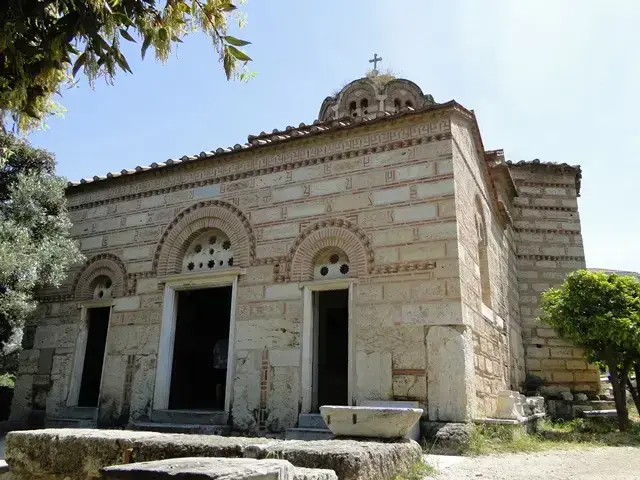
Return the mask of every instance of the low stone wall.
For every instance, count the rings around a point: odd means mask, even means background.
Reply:
[[[223,437],[208,435],[165,434],[150,432],[70,429],[50,429],[30,431],[12,432],[7,435],[5,446],[5,458],[9,466],[11,475],[19,479],[37,476],[52,478],[88,479],[100,477],[100,470],[105,467],[130,462],[152,461],[173,458],[202,457],[250,458],[259,459],[273,458],[285,460],[298,467],[334,470],[340,480],[388,480],[398,473],[402,473],[421,459],[422,452],[418,444],[411,440],[383,442],[348,440],[304,441],[285,441],[262,438]]]

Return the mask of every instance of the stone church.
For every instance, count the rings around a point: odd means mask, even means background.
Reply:
[[[585,266],[577,199],[581,180],[581,167],[537,161],[506,162],[502,150],[486,151],[474,112],[454,101],[439,104],[411,81],[374,74],[347,84],[337,95],[323,100],[316,122],[250,135],[245,143],[69,183],[67,194],[73,232],[87,260],[71,270],[62,288],[39,291],[39,315],[26,328],[10,419],[40,425],[123,426],[160,429],[180,425],[187,431],[281,432],[299,425],[299,419],[325,405],[363,405],[374,401],[418,403],[429,421],[467,422],[493,416],[499,391],[524,389],[528,381],[569,387],[575,392],[598,392],[598,373],[577,350],[537,320],[540,292],[561,282],[567,273]]]

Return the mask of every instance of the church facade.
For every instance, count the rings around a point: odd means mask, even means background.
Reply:
[[[300,414],[317,412],[320,405],[357,405],[372,401],[412,401],[424,407],[427,420],[465,422],[493,415],[499,391],[525,389],[527,381],[570,387],[573,391],[598,393],[598,372],[585,361],[583,354],[536,320],[540,292],[561,282],[568,272],[585,266],[577,203],[581,177],[580,167],[535,161],[514,163],[505,161],[502,151],[485,151],[475,114],[456,102],[437,103],[411,81],[372,76],[352,82],[323,102],[317,122],[248,137],[248,143],[70,183],[67,193],[73,233],[87,260],[71,270],[63,287],[40,291],[38,316],[26,329],[10,419],[50,425],[146,426],[189,423],[252,432],[281,432],[298,424]]]

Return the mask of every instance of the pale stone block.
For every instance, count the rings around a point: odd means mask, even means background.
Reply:
[[[411,284],[411,298],[415,300],[432,300],[442,298],[445,296],[445,281],[440,279],[429,280],[425,279]]]
[[[262,258],[281,257],[287,255],[289,248],[288,244],[284,242],[276,242],[278,243],[261,244],[256,246],[256,258]]]
[[[427,365],[429,421],[442,421],[465,422],[474,418],[475,385],[473,381],[474,373],[473,344],[469,330],[462,333],[453,328],[438,326],[433,326],[428,329],[426,340],[427,356],[428,360]]]
[[[395,347],[392,352],[392,360],[393,368],[398,370],[407,369],[426,369],[426,352],[424,342],[424,332],[421,328],[418,332],[419,336],[415,336],[408,338],[406,342]]]
[[[97,207],[91,208],[86,210],[86,218],[89,219],[97,218],[106,216],[108,213],[108,205],[103,205]]]
[[[127,355],[134,354],[145,355],[157,353],[160,330],[160,325],[153,324],[113,326],[109,329],[109,340],[107,343],[107,350],[110,355]]]
[[[435,303],[411,304],[402,305],[402,323],[407,324],[436,325],[459,325],[463,323],[461,306],[459,302],[433,302]]]
[[[444,179],[440,180],[418,184],[416,188],[417,192],[417,197],[421,199],[436,197],[446,196],[454,194],[454,179]]]
[[[418,230],[420,241],[428,241],[453,238],[456,238],[457,234],[457,226],[455,221],[444,221],[446,222],[433,223],[428,225],[420,226]]]
[[[107,243],[109,247],[115,246],[132,244],[136,236],[136,230],[128,230],[126,231],[118,232],[107,235]]]
[[[275,367],[299,367],[301,360],[301,353],[300,349],[296,348],[291,348],[289,349],[273,349],[269,351],[269,362],[270,366]]]
[[[266,421],[268,429],[276,431],[294,427],[298,421],[298,404],[300,397],[300,370],[297,365],[294,367],[272,367],[269,376],[269,390],[267,407],[268,415]]]
[[[314,202],[307,202],[299,204],[290,205],[286,207],[287,211],[287,218],[296,218],[317,215],[325,213],[326,209],[326,203],[323,201],[318,201]]]
[[[369,326],[373,327],[382,326],[389,326],[401,323],[402,318],[401,313],[401,306],[392,304],[379,304],[377,305],[359,305],[352,314],[358,327]]]
[[[75,347],[78,333],[78,325],[74,324],[64,324],[62,325],[44,325],[37,328],[34,339],[34,349]]]
[[[427,395],[427,381],[425,375],[393,375],[393,390],[394,398],[407,398],[419,400],[425,403]]]
[[[427,163],[409,165],[401,167],[395,169],[395,177],[396,181],[403,181],[419,179],[433,176],[435,173],[435,166],[434,162],[425,162]]]
[[[123,260],[128,261],[132,260],[145,259],[151,257],[151,252],[152,246],[140,246],[138,247],[133,247],[124,249],[122,254]]]
[[[83,250],[97,249],[102,247],[102,240],[103,236],[94,236],[85,238],[80,241],[80,249]]]
[[[388,247],[386,248],[379,248],[374,250],[374,254],[375,258],[377,264],[393,263],[397,262],[399,257],[398,248],[394,247]]]
[[[382,211],[378,210],[374,211],[363,212],[358,214],[358,224],[363,227],[379,227],[388,225],[391,221],[391,216],[389,211]]]
[[[125,225],[128,227],[139,226],[147,224],[149,217],[148,213],[144,212],[145,213],[139,213],[126,216],[126,221]]]
[[[550,355],[551,357],[562,358],[570,358],[573,356],[573,352],[571,348],[551,347],[550,350]]]
[[[265,294],[265,299],[270,300],[297,299],[301,297],[301,291],[299,287],[296,283],[288,283],[290,284],[275,285],[271,285],[266,287]]]
[[[283,223],[281,224],[265,227],[262,230],[262,240],[275,240],[285,238],[289,238],[297,236],[299,232],[299,227],[297,223]]]
[[[264,299],[264,286],[238,286],[237,293],[237,299],[238,303],[245,302],[250,302]]]
[[[407,283],[391,283],[384,285],[384,299],[388,301],[409,301],[411,294],[411,285]]]
[[[336,179],[327,180],[311,184],[310,189],[310,193],[312,196],[327,195],[337,193],[345,189],[345,182],[344,178],[334,178]]]
[[[348,436],[374,438],[399,438],[406,437],[411,429],[418,421],[423,413],[422,409],[414,408],[373,407],[358,406],[321,406],[320,410],[323,418],[335,436]]]
[[[261,265],[259,266],[249,267],[243,281],[244,284],[269,283],[273,283],[274,274],[274,270],[273,265]]]
[[[275,221],[282,220],[282,207],[275,208],[268,208],[257,210],[251,211],[251,218],[253,223],[257,224]]]
[[[135,262],[127,264],[127,269],[128,273],[139,273],[152,271],[153,265],[153,261],[147,261],[145,262]]]
[[[206,199],[215,197],[220,195],[220,184],[214,184],[198,187],[193,189],[193,199]]]
[[[373,192],[370,197],[373,205],[384,205],[408,201],[410,198],[410,192],[408,186],[404,186],[402,187],[385,189]]]
[[[405,262],[430,260],[442,258],[446,256],[445,242],[431,242],[424,244],[415,244],[404,246],[398,248],[400,260]]]
[[[371,206],[370,193],[364,192],[365,193],[353,194],[346,194],[333,198],[328,201],[332,212],[340,212],[348,210],[364,209]]]
[[[275,203],[280,202],[289,201],[301,198],[304,196],[304,187],[301,185],[292,186],[278,189],[272,189],[272,201]]]
[[[428,203],[413,206],[397,208],[394,212],[394,223],[410,222],[433,219],[437,217],[437,205]]]
[[[444,159],[442,160],[438,160],[437,163],[437,174],[439,175],[452,174],[453,172],[453,163],[452,159]]]
[[[144,210],[153,209],[164,206],[165,204],[165,195],[153,195],[155,196],[140,198],[140,209]],[[131,204],[127,205],[123,205],[121,210],[119,204],[118,212],[125,212],[134,210],[136,208]]]
[[[155,278],[141,278],[137,280],[136,289],[136,293],[138,294],[155,292],[158,291],[158,280]]]
[[[356,351],[357,404],[365,400],[391,400],[393,395],[392,384],[392,356],[390,352],[372,352]]]
[[[266,319],[237,321],[236,326],[236,349],[249,350],[281,348],[299,348],[300,342],[300,327],[299,322],[292,324],[291,319],[277,318],[270,318]]]
[[[117,312],[120,311],[132,310],[136,310],[140,308],[140,296],[132,296],[130,297],[123,297],[115,299],[114,302],[113,311]]]
[[[368,303],[376,301],[382,300],[383,296],[383,288],[382,284],[358,284],[355,288],[355,294],[356,304],[364,303]]]

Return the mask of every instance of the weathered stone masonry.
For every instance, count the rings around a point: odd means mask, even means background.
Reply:
[[[374,88],[366,78],[347,86],[337,98],[324,101],[320,122],[248,138],[250,143],[86,180],[67,189],[73,232],[88,260],[73,269],[60,290],[43,289],[38,319],[26,329],[11,419],[66,418],[72,405],[75,366],[78,362],[84,308],[105,303],[97,296],[103,287],[112,306],[97,418],[101,425],[125,424],[152,417],[162,333],[165,283],[192,274],[183,270],[183,260],[195,238],[211,230],[226,234],[233,251],[233,265],[223,267],[237,276],[234,341],[229,350],[233,370],[228,420],[236,429],[279,431],[295,426],[305,405],[304,286],[318,281],[318,267],[329,252],[338,252],[349,269],[343,275],[352,292],[350,329],[351,403],[358,404],[365,400],[415,400],[423,406],[430,421],[466,421],[493,414],[498,391],[521,386],[527,372],[553,384],[565,384],[579,390],[594,390],[597,373],[585,363],[580,351],[565,344],[535,320],[539,291],[560,281],[567,272],[584,264],[576,199],[579,188],[579,168],[540,164],[508,165],[499,152],[485,152],[474,115],[456,103],[434,104],[413,82],[393,81],[366,104],[361,101]],[[207,267],[194,265],[193,278],[206,274]]]

